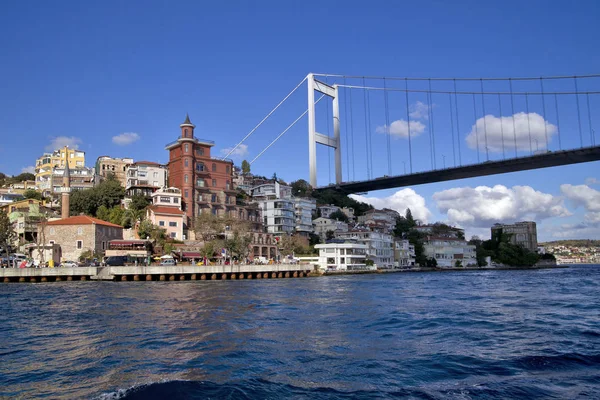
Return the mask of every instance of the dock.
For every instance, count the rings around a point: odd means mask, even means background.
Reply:
[[[27,268],[0,268],[0,281],[6,283],[28,283],[74,281],[181,281],[214,280],[263,279],[278,279],[307,277],[313,268],[311,264],[273,264],[269,265],[230,265],[196,266],[189,265],[173,266],[117,266],[85,267]]]

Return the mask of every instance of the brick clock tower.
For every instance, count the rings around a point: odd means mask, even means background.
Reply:
[[[236,192],[233,187],[233,164],[231,160],[225,160],[211,157],[211,148],[215,145],[214,141],[196,138],[194,134],[195,125],[191,122],[188,114],[185,120],[180,126],[181,134],[177,140],[166,145],[165,149],[169,151],[168,171],[169,175],[169,185],[180,189],[182,194],[182,208],[187,216],[184,228],[184,234],[189,240],[190,236],[188,231],[192,229],[194,217],[202,213],[209,213],[222,216],[227,215],[234,216],[236,203]]]

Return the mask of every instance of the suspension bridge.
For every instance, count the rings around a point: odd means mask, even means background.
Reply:
[[[310,73],[273,108],[225,157],[230,155],[245,142],[306,83],[308,107],[249,162],[254,163],[307,115],[308,160],[309,182],[316,190],[333,189],[354,193],[573,164],[600,160],[600,146],[596,145],[596,135],[593,123],[600,108],[600,74],[566,76],[496,78],[425,78],[358,76]],[[317,145],[326,146],[329,184],[319,186],[317,180]],[[335,181],[330,178],[333,168]]]

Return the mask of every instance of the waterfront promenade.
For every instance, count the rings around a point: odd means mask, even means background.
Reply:
[[[77,267],[69,268],[65,267],[49,268],[8,268],[0,269],[0,282],[8,283],[15,282],[47,282],[100,280],[109,281],[162,281],[211,280],[260,279],[291,278],[306,277],[313,268],[310,264],[274,264],[270,265],[226,265],[204,266],[181,265],[175,266],[116,266],[94,267]]]

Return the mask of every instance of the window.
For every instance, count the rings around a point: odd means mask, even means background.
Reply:
[[[217,186],[216,179],[212,179],[212,186],[215,187]]]
[[[179,198],[175,197],[173,199],[173,203],[178,204],[179,202]]]
[[[345,264],[345,259],[346,258],[342,257],[340,259],[340,264]]]
[[[158,178],[158,172],[154,172],[153,175],[154,178]]]
[[[206,170],[204,164],[200,162],[196,164],[196,170],[199,172],[205,171]]]
[[[230,172],[230,166],[226,166],[226,173],[229,174]]]
[[[76,248],[78,249],[82,249],[83,245],[83,241],[81,240],[77,240]]]
[[[161,220],[159,222],[159,226],[165,226],[165,221]]]
[[[217,172],[217,167],[215,163],[213,163],[212,166],[212,172]]]
[[[197,186],[200,187],[205,187],[205,183],[203,179],[197,179]]]
[[[49,242],[50,245],[54,245],[55,243],[55,241],[51,240]]]
[[[226,182],[226,190],[229,190],[230,188],[230,183],[228,179]]]
[[[186,175],[188,174],[184,175],[184,183],[188,183],[188,175]]]
[[[187,137],[188,135],[188,130],[186,127],[184,130],[184,136]]]
[[[184,152],[187,153],[188,153],[189,149],[189,144],[186,143],[184,146]]]
[[[82,227],[78,227],[77,232],[78,235],[82,235],[83,233],[83,229]]]
[[[188,198],[188,190],[186,190],[188,189],[184,190],[184,197],[187,198]]]
[[[171,203],[171,198],[167,196],[160,196],[160,202],[165,203]]]
[[[177,227],[177,222],[170,221],[169,223],[169,227]]]
[[[217,201],[217,197],[216,194],[211,194],[211,202],[215,203]]]
[[[184,165],[185,167],[189,167],[189,162],[187,158],[185,158],[184,161]]]
[[[345,250],[344,249],[340,249],[340,255],[344,255]]]
[[[217,210],[216,208],[212,208],[211,211],[213,215],[217,215]]]
[[[102,166],[102,170],[105,170],[106,165],[103,164]]]
[[[171,232],[170,235],[171,238],[176,238],[177,235],[176,232]]]
[[[327,264],[331,264],[335,265],[335,258],[327,258]]]
[[[197,155],[200,156],[204,155],[204,149],[202,148],[197,148],[196,151]]]
[[[102,241],[101,246],[102,250],[105,250],[106,246],[106,242],[104,241]]]

